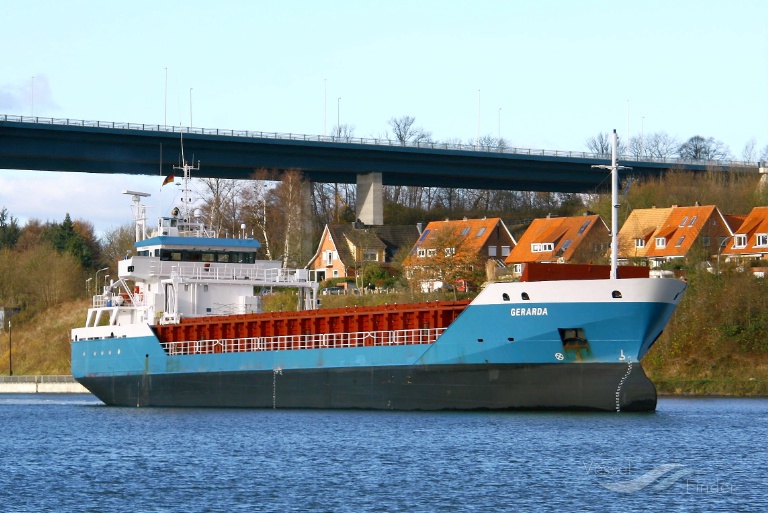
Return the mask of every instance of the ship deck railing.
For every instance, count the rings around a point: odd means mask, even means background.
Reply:
[[[208,266],[197,264],[179,264],[173,266],[172,273],[180,278],[185,279],[208,281],[231,280],[239,281],[244,280],[269,283],[303,283],[310,282],[308,269],[264,268],[256,266]]]
[[[168,355],[182,355],[294,350],[404,345],[433,344],[447,328],[424,328],[417,329],[354,332],[342,333],[313,334],[255,337],[228,339],[212,339],[193,341],[160,342]]]

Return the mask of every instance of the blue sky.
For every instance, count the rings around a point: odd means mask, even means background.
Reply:
[[[724,141],[737,159],[752,138],[761,150],[768,142],[768,2],[762,1],[404,1],[377,2],[157,1],[108,2],[82,1],[1,0],[0,114],[146,123],[190,124],[190,88],[192,125],[199,127],[321,134],[339,122],[354,125],[356,137],[380,136],[388,131],[387,119],[409,114],[437,140],[476,138],[479,122],[481,135],[502,136],[514,146],[581,151],[587,137],[616,128],[622,136],[662,131],[683,140],[696,134]],[[61,221],[65,213],[93,222],[99,232],[130,221],[129,199],[119,193],[123,189],[147,190],[158,210],[169,207],[173,198],[159,199],[156,178],[88,175],[0,170],[0,204],[23,222],[30,218]]]

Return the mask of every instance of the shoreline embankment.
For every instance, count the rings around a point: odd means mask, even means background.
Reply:
[[[0,376],[0,394],[18,393],[22,394],[43,393],[91,393],[70,375],[31,375],[29,376]]]

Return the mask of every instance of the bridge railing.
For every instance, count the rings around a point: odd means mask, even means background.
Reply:
[[[430,141],[404,142],[383,138],[372,138],[300,134],[212,128],[189,127],[168,125],[99,121],[0,114],[0,122],[14,122],[128,130],[223,136],[313,142],[407,147],[468,152],[481,152],[530,156],[545,156],[599,160],[611,160],[611,155],[585,151],[547,150],[478,144],[462,144]],[[726,167],[730,166],[751,167],[759,168],[760,162],[730,160],[719,160],[709,161],[647,156],[639,158],[627,154],[618,156],[622,163],[661,163]]]

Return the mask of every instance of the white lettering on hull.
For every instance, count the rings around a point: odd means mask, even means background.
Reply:
[[[511,308],[511,316],[536,316],[549,315],[546,307],[542,308],[540,307],[534,307],[530,308]]]

